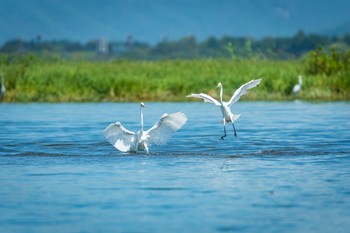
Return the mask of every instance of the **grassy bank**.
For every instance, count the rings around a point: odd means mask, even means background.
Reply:
[[[29,102],[33,101],[46,102],[93,101],[190,101],[185,96],[191,93],[203,92],[218,97],[216,86],[219,81],[223,84],[226,99],[241,85],[252,79],[263,77],[262,84],[248,93],[243,99],[247,100],[285,100],[292,99],[291,90],[296,83],[298,74],[303,75],[303,88],[298,98],[308,100],[350,100],[350,73],[343,72],[330,75],[308,75],[304,73],[305,68],[302,62],[298,61],[235,60],[181,60],[159,61],[122,61],[100,62],[74,61],[49,61],[30,59],[24,61],[1,63],[0,70],[5,75],[6,95],[3,101],[10,102]]]

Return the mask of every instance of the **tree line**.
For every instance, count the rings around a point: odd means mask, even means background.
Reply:
[[[293,59],[297,59],[312,51],[316,50],[321,47],[327,50],[347,51],[350,47],[350,33],[340,36],[330,36],[315,34],[307,34],[302,31],[300,31],[294,35],[289,37],[265,37],[260,39],[256,39],[249,37],[233,37],[229,36],[215,37],[210,37],[202,41],[198,41],[195,36],[187,36],[175,41],[164,39],[153,45],[135,40],[130,36],[124,41],[108,41],[105,39],[98,39],[89,41],[85,43],[67,40],[43,40],[39,37],[35,39],[27,41],[19,39],[10,40],[4,43],[0,48],[0,54],[6,54],[31,53],[40,55],[42,54],[58,56],[62,58],[105,59],[155,60],[166,59],[184,59],[215,58],[272,59],[280,60]]]

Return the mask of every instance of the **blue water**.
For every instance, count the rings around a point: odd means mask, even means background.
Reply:
[[[227,124],[228,134],[225,141],[219,140],[223,133],[220,112],[215,106],[199,102],[193,103],[146,103],[145,124],[147,129],[165,112],[183,111],[189,118],[187,124],[173,136],[167,145],[150,148],[151,154],[122,154],[104,140],[102,131],[110,122],[121,121],[128,130],[139,130],[139,105],[135,103],[41,104],[0,104],[0,232],[74,232],[78,233],[103,232],[349,232],[350,226],[350,102],[311,103],[296,101],[292,102],[239,102],[232,107],[233,112],[242,116],[235,124],[239,138],[233,138],[232,126]]]

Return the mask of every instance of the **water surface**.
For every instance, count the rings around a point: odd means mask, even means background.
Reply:
[[[243,114],[235,124],[239,138],[234,138],[231,125],[227,124],[228,134],[225,140],[219,140],[223,133],[220,111],[214,106],[202,103],[146,103],[145,116],[146,128],[151,127],[164,112],[183,111],[189,117],[188,122],[165,146],[150,147],[151,155],[120,153],[103,139],[102,131],[111,122],[120,121],[128,130],[139,130],[139,105],[134,103],[42,104],[0,104],[0,232],[229,232],[348,232],[350,225],[350,102],[312,103],[296,101],[292,102],[239,102],[232,107],[234,114]]]

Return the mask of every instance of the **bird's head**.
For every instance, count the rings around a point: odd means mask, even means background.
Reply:
[[[145,106],[143,102],[141,102],[140,106],[144,108],[145,108]]]
[[[219,82],[217,86],[217,88],[221,88],[222,86],[223,85]]]

